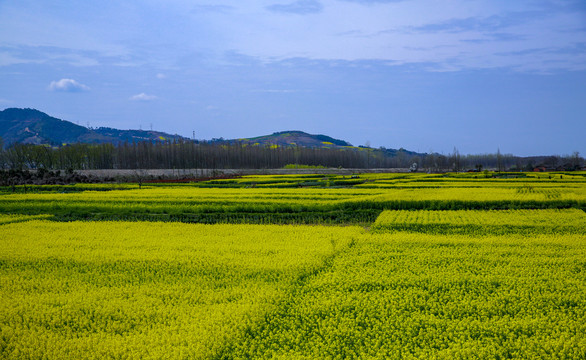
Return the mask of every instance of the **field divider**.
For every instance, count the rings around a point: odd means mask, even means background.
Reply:
[[[0,214],[0,226],[5,225],[18,223],[31,221],[34,220],[52,220],[54,216],[47,214],[33,215],[29,215],[21,216],[20,214],[16,215],[6,215]],[[15,217],[12,220],[11,217]]]

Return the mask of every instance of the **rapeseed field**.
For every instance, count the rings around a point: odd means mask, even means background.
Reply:
[[[0,189],[0,359],[100,359],[104,358],[155,359],[355,359],[586,358],[586,177],[581,173],[569,174],[523,174],[489,177],[485,174],[359,174],[355,176],[255,176],[188,184],[126,184],[73,187],[39,187]]]

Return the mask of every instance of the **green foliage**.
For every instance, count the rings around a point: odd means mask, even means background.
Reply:
[[[285,169],[326,169],[326,167],[319,165],[311,165],[293,164],[288,164],[283,167]]]

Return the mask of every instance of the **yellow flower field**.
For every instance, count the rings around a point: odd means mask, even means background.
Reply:
[[[586,180],[582,173],[568,174],[516,174],[517,178],[489,178],[476,174],[362,174],[353,177],[325,176],[254,176],[189,184],[144,184],[140,190],[134,184],[35,187],[0,189],[0,359],[257,359],[353,359],[586,358]]]

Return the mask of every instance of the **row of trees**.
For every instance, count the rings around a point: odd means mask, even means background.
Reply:
[[[378,168],[397,167],[402,165],[379,149],[362,148],[358,149],[287,147],[267,146],[255,146],[244,144],[230,144],[214,142],[173,141],[175,142],[155,142],[124,143],[119,145],[107,144],[75,144],[59,147],[24,144],[16,144],[0,153],[0,167],[16,169],[36,169],[40,168],[51,169],[193,169],[201,168],[212,169],[267,168],[281,168],[288,164],[321,165],[327,167],[368,168]],[[408,163],[409,158],[403,158],[404,162]]]
[[[533,170],[534,166],[542,165],[551,170],[572,170],[580,168],[585,161],[577,153],[564,157],[556,156],[536,158],[523,158],[501,153],[478,155],[461,155],[456,148],[452,154],[417,154],[402,150],[391,152],[383,148],[376,149],[364,147],[356,148],[320,148],[257,146],[235,143],[230,144],[214,142],[175,141],[171,142],[147,142],[114,144],[75,144],[59,147],[53,147],[41,145],[19,144],[0,150],[0,168],[5,169],[164,169],[252,169],[281,168],[288,164],[298,164],[331,167],[356,168],[410,168],[415,162],[420,170],[431,171],[457,171],[493,169],[500,170]]]

